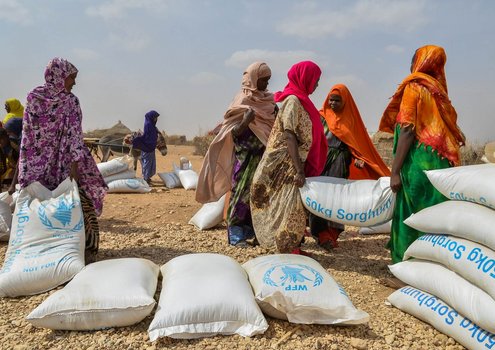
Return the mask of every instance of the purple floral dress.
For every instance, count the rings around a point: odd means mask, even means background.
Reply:
[[[65,79],[70,75],[78,71],[68,60],[56,58],[50,61],[45,71],[45,84],[34,89],[28,95],[24,119],[19,164],[19,183],[23,188],[37,180],[51,191],[70,175],[72,161],[78,163],[79,179],[78,183],[80,188],[93,204],[97,216],[102,213],[103,199],[106,192],[106,185],[88,149],[83,143],[82,122],[82,114],[78,98],[65,90]]]

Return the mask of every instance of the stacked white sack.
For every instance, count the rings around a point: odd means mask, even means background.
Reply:
[[[455,167],[437,170],[425,171],[428,178],[435,188],[451,200],[459,200],[473,202],[495,209],[495,164],[485,164]]]
[[[495,348],[495,335],[483,329],[468,318],[463,315],[440,299],[430,294],[417,289],[410,286],[406,286],[396,291],[388,297],[390,303],[401,310],[412,315],[425,322],[430,324],[439,331],[453,338],[469,350],[483,350]]]
[[[151,191],[151,188],[146,181],[140,178],[135,178],[131,179],[122,179],[113,181],[108,184],[108,193],[147,193]]]
[[[395,196],[390,187],[390,177],[383,177],[377,180],[350,180],[338,178],[321,176],[307,178],[304,186],[300,188],[301,199],[305,208],[313,214],[327,220],[347,225],[366,227],[372,226],[384,223],[392,219],[395,200]]]
[[[145,181],[139,181],[142,179],[136,179],[136,174],[133,168],[133,159],[128,155],[112,159],[110,161],[97,164],[106,184],[107,184],[109,188],[108,192],[111,193],[133,193],[131,192],[143,193],[151,191],[151,189]]]
[[[106,162],[98,163],[97,166],[101,174],[104,178],[126,171],[130,169],[133,161],[131,157],[127,155],[119,157]]]
[[[495,345],[495,324],[492,317],[495,312],[495,233],[493,229],[495,225],[495,164],[483,164],[428,171],[424,171],[435,188],[451,200],[430,207],[410,216],[404,223],[426,234],[416,240],[405,252],[404,261],[389,267],[395,276],[411,286],[406,293],[404,288],[391,295],[389,299],[395,306],[431,324],[440,331],[451,336],[471,350]],[[433,306],[429,303],[439,303],[445,306]]]

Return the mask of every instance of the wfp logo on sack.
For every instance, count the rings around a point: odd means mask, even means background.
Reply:
[[[308,287],[317,287],[321,285],[323,281],[323,276],[316,270],[306,265],[300,264],[279,264],[268,269],[263,276],[263,281],[266,285],[283,288],[288,291],[308,291]]]
[[[58,200],[45,204],[41,204],[38,209],[38,215],[41,222],[47,228],[54,230],[61,230],[71,232],[79,231],[84,226],[82,214],[79,220],[75,225],[71,225],[73,208],[81,206],[79,201],[70,201],[64,198],[59,198]],[[50,213],[51,219],[49,216]]]
[[[127,179],[125,183],[126,186],[131,189],[135,190],[139,188],[141,184],[138,180],[131,179]]]

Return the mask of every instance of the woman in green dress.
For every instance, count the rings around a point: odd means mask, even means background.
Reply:
[[[411,228],[402,222],[412,214],[448,199],[432,186],[425,174],[425,170],[441,169],[459,165],[460,161],[459,149],[464,143],[464,137],[457,124],[457,114],[449,99],[444,69],[447,57],[442,47],[427,45],[416,50],[412,60],[411,73],[399,86],[383,115],[379,129],[386,132],[394,132],[394,158],[392,166],[390,186],[397,195],[392,224],[390,240],[388,244],[393,264],[402,261],[404,253],[413,242],[424,233]]]

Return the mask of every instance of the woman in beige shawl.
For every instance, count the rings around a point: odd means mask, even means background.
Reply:
[[[265,63],[256,62],[247,67],[243,75],[241,90],[234,98],[225,115],[220,131],[212,142],[205,157],[201,171],[196,192],[196,200],[201,203],[213,202],[219,200],[226,192],[231,191],[230,200],[227,215],[227,227],[229,244],[241,247],[248,246],[247,240],[255,237],[254,233],[249,205],[250,201],[250,187],[254,173],[265,149],[266,143],[274,122],[276,114],[276,105],[273,98],[273,94],[267,91],[268,82],[271,76],[271,70]]]

